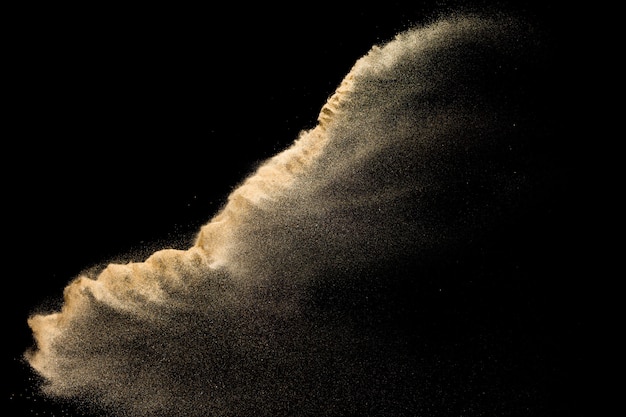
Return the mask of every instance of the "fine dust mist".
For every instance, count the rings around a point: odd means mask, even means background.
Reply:
[[[519,385],[507,385],[505,376],[512,366],[491,366],[486,354],[469,358],[462,355],[474,333],[497,344],[499,332],[489,328],[489,318],[477,325],[455,326],[453,318],[441,326],[444,337],[427,325],[434,316],[443,317],[450,303],[434,301],[432,290],[441,291],[442,270],[454,269],[446,284],[459,287],[476,281],[476,265],[465,260],[489,246],[485,243],[498,236],[529,207],[546,172],[546,157],[534,157],[545,135],[540,112],[532,109],[539,101],[530,80],[540,74],[542,54],[532,27],[511,17],[469,16],[451,16],[404,32],[359,59],[321,110],[316,127],[301,133],[290,147],[266,161],[236,188],[219,211],[197,233],[195,243],[186,250],[161,249],[141,262],[112,264],[93,275],[78,276],[65,288],[61,311],[28,318],[37,344],[24,354],[28,362],[42,378],[45,396],[66,399],[118,416],[407,416],[460,415],[472,407],[485,407],[498,416],[510,397],[520,398]],[[445,382],[439,371],[451,376],[457,368],[463,387]],[[466,309],[473,302],[460,295],[454,302]],[[493,394],[483,404],[474,389]],[[460,414],[442,412],[444,407],[459,408]],[[467,298],[479,291],[468,289]],[[452,336],[462,326],[464,334]]]

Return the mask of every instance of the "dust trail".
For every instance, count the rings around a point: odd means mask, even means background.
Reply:
[[[61,312],[28,319],[38,346],[25,354],[32,367],[45,378],[44,392],[52,396],[76,399],[122,415],[142,416],[429,415],[433,400],[426,400],[427,372],[420,351],[408,347],[415,331],[400,318],[409,301],[393,291],[419,282],[429,254],[455,247],[498,226],[530,193],[539,171],[530,157],[528,144],[541,134],[538,120],[518,102],[527,90],[520,72],[537,71],[535,44],[529,27],[509,17],[454,16],[405,32],[359,59],[320,112],[316,128],[302,132],[290,148],[266,161],[234,190],[220,211],[199,231],[194,245],[187,250],[162,249],[141,262],[110,265],[95,276],[79,276],[66,287]]]

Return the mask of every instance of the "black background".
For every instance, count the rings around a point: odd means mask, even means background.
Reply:
[[[397,32],[428,21],[458,5],[450,0],[349,6],[329,3],[299,2],[272,7],[265,4],[247,5],[234,2],[212,6],[152,5],[27,6],[10,15],[7,86],[10,90],[7,131],[11,145],[3,149],[5,192],[3,200],[7,246],[5,262],[11,266],[5,274],[9,343],[3,395],[14,415],[74,415],[71,405],[51,403],[36,395],[33,377],[20,358],[32,342],[26,319],[31,312],[59,307],[63,287],[82,270],[112,260],[140,259],[161,246],[189,247],[197,230],[217,211],[232,189],[262,161],[288,146],[302,130],[314,127],[319,110],[353,65],[373,45],[390,40]],[[553,250],[556,257],[570,263],[551,267],[557,278],[536,285],[538,312],[549,318],[535,334],[546,336],[547,364],[545,388],[551,394],[544,398],[553,415],[576,415],[578,397],[572,386],[576,369],[582,366],[582,352],[575,344],[586,314],[577,299],[580,290],[574,272],[583,267],[573,261],[580,250],[574,240],[565,246],[539,245],[542,256]],[[559,26],[558,9],[548,2],[500,5],[525,15],[550,29],[556,43],[564,36]],[[557,220],[557,230],[565,231],[572,217],[568,184],[551,220]],[[478,1],[461,3],[468,9],[492,4]]]

